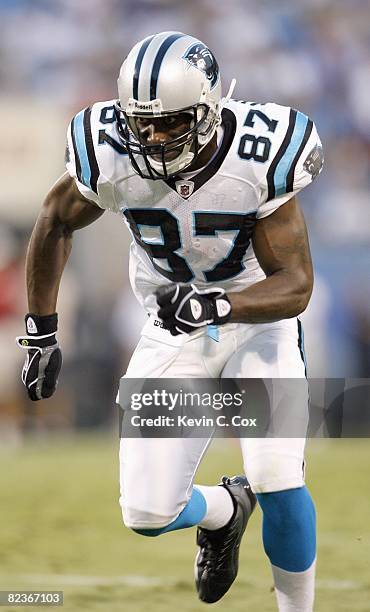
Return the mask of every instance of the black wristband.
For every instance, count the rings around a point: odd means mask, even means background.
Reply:
[[[27,313],[25,317],[26,331],[28,335],[35,336],[41,336],[56,333],[57,329],[58,318],[58,314],[56,313],[49,315],[36,315],[32,313]]]

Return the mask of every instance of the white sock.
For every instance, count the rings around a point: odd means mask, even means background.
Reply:
[[[287,571],[272,565],[272,569],[279,612],[313,612],[315,579],[315,575],[316,559],[309,568],[302,572],[293,572]]]
[[[205,516],[199,525],[205,529],[212,530],[216,530],[226,525],[230,520],[234,512],[234,505],[231,497],[227,490],[222,486],[204,486],[196,485],[197,488],[205,498],[207,506],[207,511]]]

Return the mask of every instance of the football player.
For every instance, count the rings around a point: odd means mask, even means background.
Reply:
[[[305,379],[303,332],[297,316],[306,308],[312,291],[313,275],[305,222],[295,195],[318,175],[322,166],[322,148],[313,121],[295,109],[274,104],[231,100],[234,80],[226,97],[222,98],[219,67],[211,50],[196,38],[179,32],[165,32],[145,38],[134,46],[121,68],[118,80],[119,99],[96,103],[75,115],[68,129],[67,171],[48,193],[31,237],[27,259],[28,313],[26,317],[26,335],[18,338],[18,344],[28,350],[22,377],[32,400],[48,397],[54,392],[61,364],[61,353],[57,341],[57,293],[62,272],[69,255],[74,232],[97,220],[107,209],[123,218],[133,236],[130,255],[130,274],[133,291],[149,316],[125,376],[135,378],[249,377]],[[263,513],[263,543],[272,568],[279,611],[309,612],[313,609],[316,550],[314,504],[304,482],[304,438],[241,439],[241,446],[246,476],[224,477],[220,485],[209,487],[192,484],[209,439],[125,439],[120,449],[121,503],[125,525],[143,535],[152,536],[197,525],[196,587],[201,601],[216,602],[229,589],[237,574],[239,544],[257,498]],[[279,400],[288,405],[293,399],[288,393]]]

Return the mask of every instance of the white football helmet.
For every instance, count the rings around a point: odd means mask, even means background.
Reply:
[[[115,106],[115,111],[120,137],[130,157],[134,170],[144,178],[157,179],[166,179],[177,174],[190,166],[199,152],[209,143],[221,121],[221,84],[218,64],[211,50],[198,39],[180,32],[163,32],[146,38],[135,45],[122,65],[118,80],[119,99]],[[166,117],[179,113],[187,113],[191,115],[190,128],[180,136],[154,145],[149,145],[142,140],[136,123],[138,118],[142,119]],[[177,156],[172,156],[174,151],[178,152]]]

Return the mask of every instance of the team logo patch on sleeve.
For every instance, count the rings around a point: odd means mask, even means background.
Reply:
[[[311,151],[307,157],[303,165],[305,171],[309,173],[313,181],[319,174],[323,166],[324,158],[323,154],[323,150],[321,146],[316,145]]]
[[[206,75],[207,79],[211,81],[211,90],[216,84],[219,77],[219,68],[216,60],[211,51],[201,43],[195,43],[188,49],[183,57],[189,64],[195,67]]]

